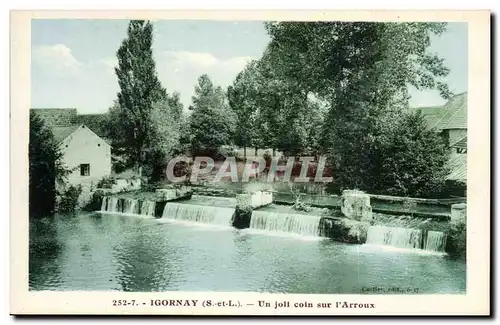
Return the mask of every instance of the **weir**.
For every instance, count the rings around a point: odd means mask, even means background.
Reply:
[[[142,202],[141,207],[140,214],[143,215],[154,217],[155,210],[155,206],[156,202],[155,201],[145,200],[143,201]]]
[[[194,222],[222,226],[231,226],[231,223],[235,209],[231,207],[224,207],[208,206],[184,203],[170,202],[165,205],[163,212],[162,218],[173,220]]]
[[[443,232],[433,231],[428,231],[427,234],[427,240],[426,240],[424,248],[425,250],[441,252],[445,252],[446,244],[446,236]]]
[[[420,229],[382,226],[369,226],[367,237],[366,244],[389,246],[398,248],[413,249],[421,249],[429,251],[444,252],[446,241],[446,236],[443,232],[431,231],[424,232]]]
[[[132,215],[139,215],[151,217],[154,217],[156,201],[144,200],[142,201],[137,199],[129,198],[120,198],[112,196],[113,197],[104,196],[102,200],[101,208],[100,212],[114,213],[118,213]]]
[[[271,232],[290,233],[305,236],[318,237],[320,236],[319,227],[321,217],[302,214],[295,214],[255,210],[252,213],[250,223],[250,229],[262,230]]]
[[[291,211],[281,211],[274,206],[274,211],[269,211],[272,207],[261,210],[238,211],[238,205],[234,198],[221,198],[197,196],[193,196],[191,200],[180,202],[158,202],[152,200],[110,196],[103,196],[100,212],[134,215],[152,218],[156,217],[166,220],[197,223],[242,229],[246,228],[271,234],[289,234],[307,237],[328,238],[346,243],[379,245],[407,249],[416,249],[434,252],[444,253],[446,249],[447,238],[445,233],[438,231],[427,231],[415,228],[393,227],[379,225],[371,226],[367,223],[340,217],[334,218],[315,215],[295,213]],[[243,218],[238,221],[238,215]]]
[[[134,199],[125,199],[123,210],[124,213],[131,214],[140,214],[139,209],[138,200]]]

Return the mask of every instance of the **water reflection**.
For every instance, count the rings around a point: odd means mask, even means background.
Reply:
[[[56,283],[60,282],[60,263],[56,260],[59,258],[64,247],[57,234],[57,228],[54,219],[54,217],[36,220],[31,220],[29,230],[29,285],[30,289],[35,289],[49,287]]]
[[[30,224],[30,288],[34,290],[90,290],[157,291],[177,290],[190,291],[242,291],[298,293],[348,293],[359,294],[364,287],[419,287],[419,293],[463,293],[465,289],[465,265],[463,261],[450,260],[446,257],[385,250],[375,247],[335,243],[329,240],[304,241],[293,237],[279,237],[236,230],[231,228],[198,227],[160,222],[162,220],[137,218],[126,216],[93,214],[34,221]]]
[[[168,237],[162,232],[154,229],[164,225],[149,224],[146,226],[139,226],[136,231],[127,233],[126,238],[113,248],[113,255],[118,267],[116,278],[120,285],[123,291],[156,291],[168,287],[173,274],[177,273],[175,269],[175,262],[177,259],[173,250],[168,246]]]

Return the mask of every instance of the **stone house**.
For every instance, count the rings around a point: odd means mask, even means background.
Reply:
[[[63,156],[63,164],[71,171],[67,178],[66,185],[82,185],[82,190],[81,203],[89,199],[92,190],[100,180],[110,175],[112,170],[111,151],[111,147],[108,141],[100,136],[80,120],[82,115],[78,115],[76,109],[31,109],[43,119],[45,123],[51,130],[59,146]],[[58,184],[60,190],[62,185]]]

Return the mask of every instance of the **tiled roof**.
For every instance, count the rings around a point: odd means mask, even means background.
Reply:
[[[76,108],[59,109],[49,108],[40,108],[34,109],[30,109],[43,119],[46,124],[50,127],[56,127],[69,126],[77,123],[76,119],[77,113]]]
[[[105,114],[85,114],[77,115],[77,109],[73,108],[32,108],[31,111],[34,112],[43,119],[47,126],[51,128],[54,137],[57,142],[61,142],[81,125],[83,124],[97,135],[102,138],[101,134],[104,134],[104,126],[103,121],[105,117]],[[108,143],[110,142],[104,138],[103,139]]]
[[[447,177],[448,180],[453,180],[466,182],[467,180],[467,155],[465,154],[459,154],[451,157],[449,161],[448,160],[448,165],[451,170],[450,174]]]
[[[80,114],[76,116],[76,120],[78,124],[83,124],[93,131],[95,133],[101,137],[105,134],[106,129],[105,131],[106,126],[104,124],[105,119],[107,115],[105,114]]]
[[[467,129],[467,93],[463,93],[454,96],[448,101],[444,107],[446,112],[436,125],[437,130],[456,129]]]
[[[69,126],[52,127],[52,132],[57,143],[59,143],[65,139],[77,129],[80,125],[73,125]]]
[[[444,106],[432,106],[430,107],[419,107],[415,108],[415,110],[419,110],[422,114],[426,122],[429,127],[430,128],[434,127],[441,119],[446,112],[446,110],[442,107]]]
[[[465,136],[465,137],[456,142],[449,147],[456,148],[467,148],[467,136]]]

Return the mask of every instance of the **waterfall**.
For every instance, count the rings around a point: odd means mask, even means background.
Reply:
[[[106,196],[105,195],[102,199],[102,202],[100,211],[102,212],[106,211],[107,207],[107,202],[109,198]]]
[[[141,207],[140,212],[141,215],[152,216],[154,216],[155,212],[155,207],[156,203],[155,201],[145,200],[142,203]]]
[[[145,200],[141,202],[140,200],[132,198],[124,198],[112,197],[104,196],[102,200],[101,208],[100,212],[107,213],[119,214],[130,215],[138,215],[150,217],[155,217],[155,208],[156,202],[154,201]]]
[[[118,210],[118,198],[114,197],[105,197],[106,199],[106,207],[104,211],[109,212],[117,212]],[[103,200],[104,202],[104,199]]]
[[[230,226],[235,209],[228,207],[223,207],[207,206],[182,203],[170,202],[165,205],[162,218],[173,220],[195,222],[199,223],[223,226]]]
[[[368,230],[367,238],[366,243],[369,244],[390,246],[400,248],[422,248],[422,232],[420,229],[406,228],[395,227],[377,226],[370,226]]]
[[[443,232],[433,231],[428,231],[427,235],[427,239],[425,243],[424,249],[426,250],[439,252],[443,252],[445,251],[446,243],[446,236]]]
[[[423,231],[419,229],[379,226],[369,226],[366,243],[369,244],[390,246],[399,248],[420,249],[427,251],[444,253],[446,245],[446,236],[443,232],[433,231],[421,232]]]
[[[303,236],[307,236],[316,237],[320,235],[319,231],[320,217],[316,216],[301,214],[280,213],[265,211],[257,211],[252,212],[250,224],[250,229],[264,230],[270,232],[291,233]]]
[[[138,200],[129,198],[130,199],[125,199],[125,200],[123,208],[123,213],[130,214],[139,214],[139,212]]]

